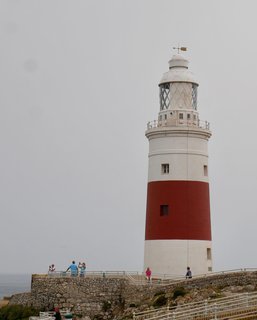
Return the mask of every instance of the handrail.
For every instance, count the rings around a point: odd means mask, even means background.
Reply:
[[[228,314],[233,315],[241,313],[247,313],[251,311],[255,310],[255,316],[257,313],[257,291],[252,293],[246,293],[238,294],[233,296],[221,298],[213,300],[206,300],[202,302],[198,302],[194,303],[184,304],[174,307],[168,307],[162,308],[155,310],[151,310],[143,312],[135,313],[133,315],[133,319],[136,320],[148,319],[149,320],[166,319],[170,318],[175,320],[190,319],[197,317],[197,319],[217,319],[218,315],[224,315],[228,316]]]
[[[143,274],[136,271],[87,271],[83,274],[88,277],[88,276],[100,277],[114,276],[117,277],[117,276],[124,277],[128,274],[136,276]],[[60,277],[64,277],[75,276],[69,271],[58,270],[56,271],[48,271],[48,273],[43,275],[41,274],[34,274],[35,277],[39,276]],[[78,276],[80,275],[79,271],[76,275]]]
[[[136,315],[140,315],[153,313],[158,312],[167,311],[167,309],[168,308],[168,310],[175,310],[176,308],[191,309],[202,305],[208,303],[210,304],[216,302],[220,303],[224,303],[228,300],[229,301],[231,301],[232,297],[234,299],[241,299],[239,298],[245,295],[257,294],[255,293],[257,292],[252,292],[254,293],[248,293],[234,294],[233,296],[225,297],[218,298],[214,300],[208,300],[192,302],[185,304],[173,307],[168,307],[164,307],[156,309],[151,310],[153,309],[138,312]]]
[[[55,311],[46,311],[44,312],[39,312],[39,316],[31,316],[30,315],[29,320],[41,320],[39,319],[46,320],[55,320]],[[60,314],[63,316],[67,314],[70,314],[71,312],[72,311],[68,308],[66,309],[62,309],[60,310]]]
[[[144,272],[132,271],[87,271],[85,274],[86,277],[103,277],[101,278],[110,277],[124,277],[130,279],[133,283],[138,284],[143,284],[147,283],[146,278]],[[166,274],[152,273],[152,284],[164,285],[175,284],[186,280],[185,276],[177,275]],[[205,274],[193,275],[193,279],[198,279],[214,276],[234,273],[245,272],[257,272],[257,268],[242,268],[240,269],[234,269],[214,272],[210,272]],[[54,271],[47,274],[42,275],[38,274],[32,275],[35,277],[45,276],[54,277],[67,277],[71,276],[71,272],[61,271]],[[187,281],[191,281],[192,279],[187,279]]]
[[[181,126],[192,127],[196,127],[207,130],[210,130],[210,124],[208,121],[198,120],[185,120],[178,119],[174,120],[157,120],[149,121],[147,124],[147,130],[160,127],[174,127]]]

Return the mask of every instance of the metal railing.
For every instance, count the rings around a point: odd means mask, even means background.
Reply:
[[[237,318],[244,315],[250,316],[254,315],[257,319],[257,292],[251,293],[246,293],[234,295],[229,297],[221,298],[213,300],[206,300],[199,302],[184,304],[174,307],[168,307],[136,313],[133,314],[133,320],[153,320],[168,319],[181,320],[188,319],[186,320],[195,319],[202,320],[219,319],[233,319],[233,317]]]
[[[182,120],[176,119],[178,120],[171,120],[173,121],[167,120],[154,120],[147,123],[147,130],[160,127],[178,127],[176,126],[183,127],[195,127],[207,130],[210,130],[210,124],[208,121],[196,120]]]
[[[134,284],[137,285],[149,284],[154,285],[164,286],[173,284],[174,285],[182,283],[180,282],[188,281],[192,281],[195,279],[203,279],[203,278],[215,276],[228,274],[244,272],[250,273],[251,272],[257,272],[257,268],[245,268],[241,269],[236,269],[228,270],[224,271],[212,272],[205,274],[194,275],[192,279],[186,279],[185,276],[180,276],[164,274],[152,274],[152,278],[150,284],[146,279],[146,278],[143,274],[139,275],[139,274],[136,276],[132,274],[126,273],[127,278]]]
[[[31,320],[55,320],[55,311],[48,311],[44,312],[39,312],[39,316],[32,316],[28,319]],[[61,316],[64,316],[68,314],[70,315],[71,313],[70,309],[61,309],[60,312]]]
[[[194,279],[200,279],[208,277],[229,274],[233,273],[246,272],[257,272],[257,268],[244,268],[240,269],[234,269],[223,271],[214,272],[210,272],[205,274],[194,275],[192,279],[185,279],[185,276],[178,275],[166,274],[152,273],[152,277],[150,282],[148,282],[145,276],[144,272],[132,271],[88,271],[83,275],[88,278],[98,278],[96,277],[103,278],[115,278],[113,277],[121,278],[123,277],[128,279],[131,282],[136,285],[144,285],[148,284],[157,285],[163,286],[164,285],[176,284],[185,281],[191,281]],[[48,274],[36,274],[32,277],[75,277],[70,272],[62,271],[55,271],[53,272],[48,272]],[[78,273],[77,277],[81,276]]]
[[[102,278],[111,277],[126,277],[128,273],[129,274],[136,276],[138,276],[142,275],[142,273],[135,271],[88,271],[83,273],[83,276],[88,277],[98,277]],[[32,276],[36,277],[39,276],[39,277],[43,276],[54,277],[80,277],[80,273],[79,272],[75,274],[73,272],[73,274],[69,271],[52,271],[54,272],[49,271],[48,274],[43,275],[39,274],[38,275],[36,274]]]

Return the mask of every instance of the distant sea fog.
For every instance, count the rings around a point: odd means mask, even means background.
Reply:
[[[16,293],[28,292],[30,291],[31,279],[31,275],[29,274],[0,274],[0,299],[1,299],[6,296],[8,297]]]

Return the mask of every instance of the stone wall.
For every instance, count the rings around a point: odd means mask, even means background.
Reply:
[[[27,293],[22,293],[16,294],[11,297],[10,304],[16,304],[21,305],[32,306],[32,299],[31,292],[25,292]]]
[[[31,305],[42,310],[51,310],[55,306],[62,308],[71,308],[74,314],[87,316],[93,319],[114,319],[116,315],[121,313],[123,309],[128,308],[133,305],[139,305],[146,304],[157,292],[162,291],[170,293],[178,286],[183,287],[187,290],[195,288],[202,289],[210,286],[224,288],[222,287],[236,286],[257,285],[257,272],[236,272],[236,273],[213,275],[211,276],[186,280],[176,283],[163,286],[154,286],[149,284],[141,285],[134,285],[125,277],[87,277],[83,278],[75,277],[48,277],[36,275],[32,276],[31,294],[19,294],[13,296],[10,303],[15,304]]]
[[[106,319],[110,319],[115,309],[120,310],[123,304],[122,294],[124,290],[125,286],[129,285],[127,279],[111,277],[113,278],[87,277],[83,278],[77,277],[49,277],[32,275],[31,294],[18,294],[13,296],[10,302],[12,304],[19,304],[32,306],[41,310],[51,310],[56,306],[62,309],[71,308],[74,314],[81,315],[86,315],[93,319],[96,316],[100,316]]]
[[[194,279],[183,280],[178,283],[160,286],[153,286],[149,285],[145,286],[136,286],[130,285],[126,286],[122,296],[125,302],[126,307],[132,304],[138,305],[149,299],[156,293],[162,291],[169,293],[173,292],[175,288],[179,287],[183,287],[187,290],[195,289],[203,289],[211,286],[219,288],[229,287],[234,286],[243,286],[252,285],[257,286],[257,272],[236,272],[234,273],[213,275]]]

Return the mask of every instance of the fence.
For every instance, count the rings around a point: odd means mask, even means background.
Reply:
[[[239,318],[244,316],[257,318],[257,293],[255,292],[253,293],[246,293],[234,295],[230,297],[221,298],[213,300],[204,300],[206,301],[180,305],[176,307],[170,307],[162,308],[155,310],[151,310],[143,312],[133,314],[133,320],[155,320],[166,319],[179,320],[188,319],[186,320],[195,319],[199,320],[222,319],[233,319],[233,317],[236,319],[245,319],[243,318]]]
[[[175,127],[179,126],[196,127],[207,130],[210,130],[210,124],[208,121],[194,120],[196,121],[188,120],[154,120],[147,123],[147,130],[160,127]]]
[[[32,316],[28,319],[31,320],[55,320],[55,312],[53,311],[49,311],[45,312],[41,312],[40,311],[39,316]],[[66,316],[64,315],[69,315],[70,317],[71,313],[70,309],[62,309],[61,311],[60,309],[60,314],[64,317]]]
[[[144,285],[149,284],[145,276],[144,272],[130,271],[89,271],[84,275],[87,277],[92,277],[96,278],[98,277],[102,278],[115,277],[119,278],[123,277],[127,279],[135,285]],[[153,285],[164,286],[172,284],[178,284],[182,281],[185,281],[185,276],[177,275],[163,274],[153,273],[152,278],[150,284]],[[213,272],[208,273],[204,274],[194,275],[193,279],[200,279],[208,277],[227,274],[243,272],[252,272],[256,271],[257,273],[257,268],[245,268],[241,269],[235,269],[223,271]],[[49,273],[45,275],[33,275],[33,277],[70,277],[72,276],[70,272],[62,271],[49,272]],[[188,281],[192,281],[192,279],[186,279]]]

